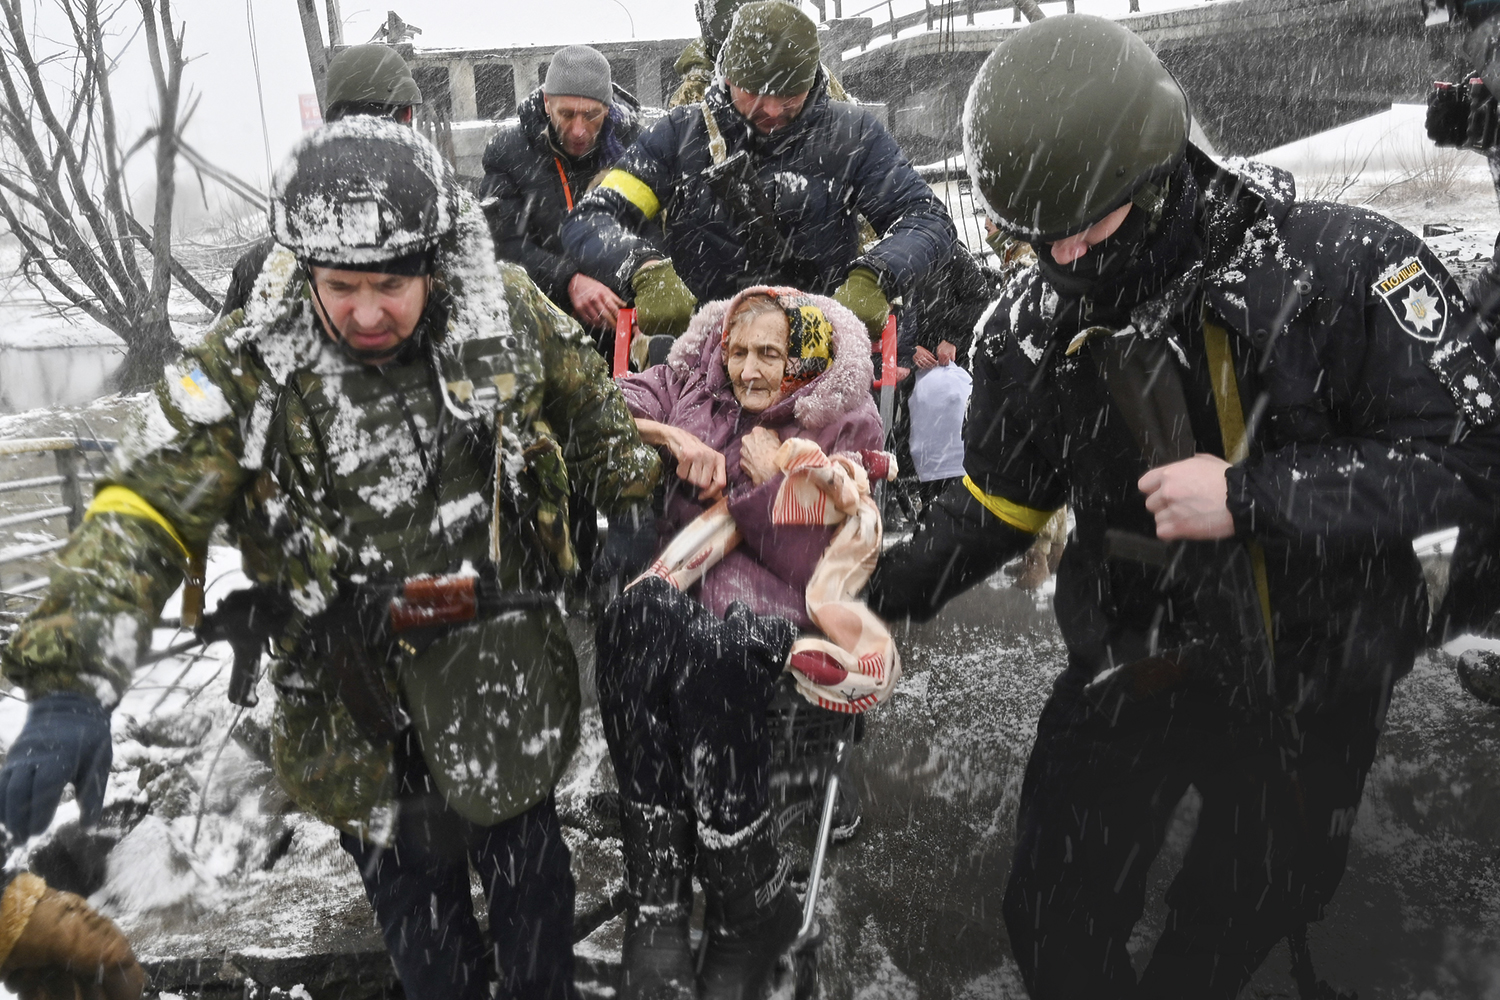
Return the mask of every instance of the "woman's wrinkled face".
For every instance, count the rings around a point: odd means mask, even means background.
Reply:
[[[762,412],[780,399],[782,380],[786,370],[789,328],[785,314],[779,311],[772,313],[763,313],[733,328],[724,349],[727,370],[735,397],[744,410],[754,413]]]

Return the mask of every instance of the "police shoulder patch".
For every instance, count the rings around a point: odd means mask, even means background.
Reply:
[[[1432,276],[1418,256],[1413,255],[1386,271],[1371,286],[1372,291],[1384,301],[1401,329],[1414,338],[1425,343],[1436,343],[1443,337],[1450,308],[1439,281]]]

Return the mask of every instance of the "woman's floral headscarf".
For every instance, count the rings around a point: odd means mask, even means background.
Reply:
[[[744,289],[726,314],[721,341],[727,347],[732,319],[746,299],[758,295],[773,299],[787,318],[789,329],[786,368],[780,387],[783,398],[815,380],[827,370],[835,354],[832,325],[822,310],[808,294],[793,288],[765,286]]]

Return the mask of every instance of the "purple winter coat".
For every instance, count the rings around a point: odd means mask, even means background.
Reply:
[[[813,440],[828,454],[883,448],[882,425],[870,391],[873,374],[868,333],[852,313],[829,298],[811,295],[833,327],[835,358],[822,375],[757,415],[744,411],[734,397],[722,356],[722,323],[735,299],[705,303],[672,348],[667,363],[625,378],[621,386],[631,414],[686,430],[725,455],[729,508],[744,540],[698,584],[697,598],[716,615],[722,616],[731,602],[742,601],[758,614],[785,616],[806,630],[814,627],[806,612],[805,588],[834,531],[833,527],[779,526],[771,524],[771,507],[783,478],[780,474],[757,487],[740,468],[741,439],[758,425],[775,431],[782,440],[797,436]],[[698,489],[674,477],[670,481],[660,541],[661,547],[708,507],[697,499]],[[667,468],[675,470],[675,462],[668,457]]]

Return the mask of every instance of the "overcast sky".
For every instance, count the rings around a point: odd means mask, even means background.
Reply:
[[[346,43],[367,42],[392,9],[424,31],[416,40],[417,47],[483,47],[625,40],[632,38],[688,37],[698,33],[690,0],[341,0]],[[210,160],[265,188],[265,156],[245,0],[175,0],[174,16],[187,26],[187,51],[193,58],[184,81],[202,100],[185,136]],[[300,133],[299,95],[314,90],[295,0],[252,0],[271,161],[278,165]],[[149,78],[139,40],[127,53],[117,85],[127,135],[137,135],[150,124]],[[124,25],[134,3],[121,16]],[[43,9],[52,0],[37,0]]]

